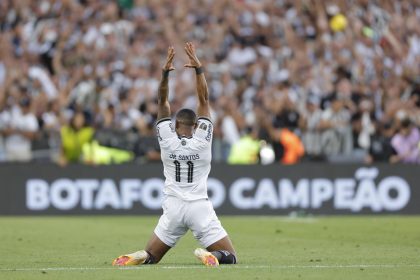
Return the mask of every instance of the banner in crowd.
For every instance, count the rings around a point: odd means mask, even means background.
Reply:
[[[208,180],[209,197],[218,214],[239,215],[245,214],[256,215],[286,215],[291,213],[332,215],[341,214],[420,214],[420,190],[418,180],[419,167],[407,165],[387,165],[371,166],[316,164],[306,164],[291,166],[272,165],[268,166],[231,166],[214,164]],[[162,191],[164,186],[163,167],[159,164],[102,166],[88,166],[76,165],[63,168],[58,166],[47,164],[1,164],[0,169],[0,215],[40,215],[63,214],[75,215],[84,214],[161,214]]]

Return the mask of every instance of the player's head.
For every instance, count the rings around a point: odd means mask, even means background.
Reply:
[[[180,136],[184,136],[188,137],[192,135],[197,124],[197,119],[196,115],[194,111],[190,109],[185,108],[180,110],[179,110],[176,115],[176,133]]]

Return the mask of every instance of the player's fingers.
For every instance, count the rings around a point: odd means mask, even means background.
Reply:
[[[196,49],[195,48],[192,42],[189,42],[188,44],[189,48],[192,52]]]
[[[173,52],[169,55],[168,60],[171,61],[174,59],[175,53]]]
[[[192,54],[191,49],[186,47],[185,50],[187,54],[189,57],[193,57],[193,52]]]
[[[193,46],[194,45],[190,42],[189,43],[188,41],[187,46],[190,50]]]
[[[186,52],[187,55],[190,60],[194,59],[193,58],[193,57],[190,53]]]

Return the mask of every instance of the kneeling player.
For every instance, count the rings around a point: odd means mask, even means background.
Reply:
[[[205,249],[199,248],[194,251],[195,256],[207,266],[216,266],[220,264],[236,264],[236,254],[231,241],[216,215],[207,195],[207,180],[211,167],[211,146],[213,134],[213,125],[209,118],[210,114],[208,89],[201,64],[196,55],[195,48],[191,43],[186,43],[185,50],[190,62],[185,67],[194,68],[196,73],[196,81],[198,100],[197,118],[195,112],[189,109],[181,109],[176,115],[176,127],[172,130],[170,105],[168,101],[168,80],[169,72],[174,70],[173,61],[175,53],[173,47],[169,47],[167,59],[162,72],[162,79],[159,87],[158,98],[158,108],[157,135],[161,149],[161,156],[164,167],[165,182],[163,207],[163,213],[145,249],[134,253],[121,256],[113,261],[113,265],[119,266],[158,263],[170,248],[174,247],[179,239],[190,229],[195,237]]]

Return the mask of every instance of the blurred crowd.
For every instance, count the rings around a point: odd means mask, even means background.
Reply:
[[[159,160],[159,148],[153,135],[157,112],[156,99],[162,64],[169,44],[176,49],[175,68],[170,77],[170,100],[173,113],[183,107],[196,108],[194,72],[183,67],[187,60],[182,48],[186,41],[196,43],[200,60],[204,66],[210,93],[213,120],[215,127],[213,154],[214,161],[242,164],[280,162],[288,164],[304,161],[420,163],[420,1],[366,0],[319,1],[311,0],[196,0],[118,0],[1,0],[0,5],[0,161],[52,160],[64,165],[70,162],[100,163]]]

